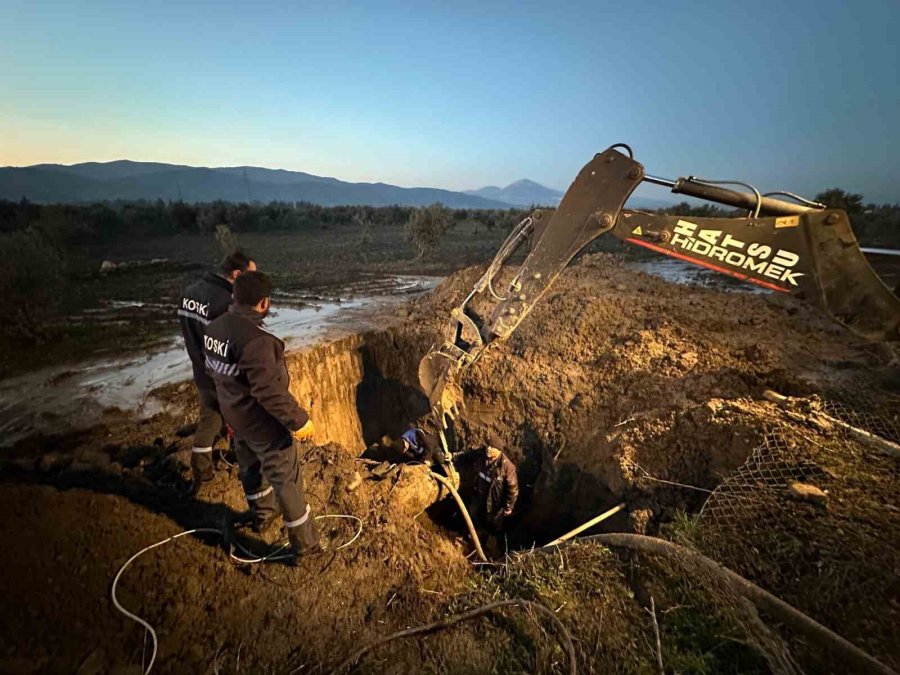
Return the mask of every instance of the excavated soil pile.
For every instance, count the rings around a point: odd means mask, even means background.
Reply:
[[[520,519],[524,545],[551,538],[628,496],[633,508],[645,496],[656,517],[671,513],[672,507],[694,508],[705,499],[703,492],[637,489],[638,479],[645,475],[711,489],[746,459],[764,432],[757,415],[728,404],[735,399],[761,400],[764,389],[800,396],[822,391],[837,382],[854,380],[858,386],[877,391],[882,387],[900,388],[895,355],[883,347],[861,342],[809,306],[779,296],[721,292],[675,285],[625,268],[608,256],[596,255],[567,270],[508,341],[487,351],[462,379],[467,407],[458,432],[464,444],[476,444],[491,430],[506,439],[528,493]],[[410,311],[410,318],[442,316],[468,293],[480,270],[469,270],[454,276]],[[631,526],[642,532],[648,513],[633,514]],[[609,526],[618,530],[628,526],[623,515]],[[420,331],[426,334],[435,327],[430,320]]]
[[[537,564],[522,556],[488,575],[470,569],[460,523],[434,502],[443,497],[421,467],[398,467],[379,480],[358,455],[384,434],[395,436],[429,410],[416,382],[416,365],[482,270],[468,269],[449,277],[435,292],[385,317],[385,330],[350,337],[289,357],[294,393],[310,410],[317,427],[316,446],[305,449],[304,477],[315,513],[358,516],[365,527],[357,542],[338,550],[355,532],[351,519],[322,519],[330,553],[292,569],[281,564],[234,565],[217,537],[183,538],[143,555],[124,574],[119,598],[158,629],[160,672],[231,671],[317,672],[338,662],[362,642],[499,597],[523,597],[544,601],[574,633],[583,672],[654,668],[646,587],[672,608],[691,599],[636,576],[639,561],[623,562],[601,547],[579,548]],[[857,340],[810,308],[786,298],[680,287],[628,269],[608,256],[589,256],[564,273],[511,339],[490,349],[462,378],[467,407],[453,429],[456,448],[475,447],[492,431],[502,436],[519,471],[523,493],[507,537],[511,549],[540,545],[620,501],[628,507],[601,527],[690,538],[693,526],[680,512],[696,513],[721,480],[742,466],[766,437],[774,406],[761,400],[764,389],[805,397],[849,380],[874,392],[898,385],[891,352]],[[0,490],[5,540],[0,598],[8,609],[0,620],[0,670],[105,672],[141,664],[142,628],[115,613],[107,596],[112,577],[133,552],[190,527],[222,527],[230,512],[244,508],[234,470],[221,463],[216,481],[195,499],[184,495],[190,429],[181,429],[193,416],[190,385],[166,389],[168,411],[140,424],[111,414],[86,433],[24,440],[8,458]],[[363,661],[364,672],[562,670],[566,658],[532,618],[504,613],[423,641],[384,646]],[[748,653],[717,644],[730,625],[694,612],[686,621],[674,610],[662,618],[665,657],[682,670],[747,664]],[[870,489],[877,499],[845,522],[878,514],[892,482],[867,480],[857,461],[850,500]],[[900,531],[896,518],[881,518],[884,538],[866,537],[863,554],[889,550]],[[880,640],[870,648],[891,660],[898,656]]]

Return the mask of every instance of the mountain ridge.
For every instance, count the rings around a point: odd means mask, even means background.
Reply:
[[[511,205],[501,201],[438,188],[418,187],[407,188],[383,183],[354,183],[297,171],[248,166],[226,167],[205,167],[127,160],[116,160],[109,162],[88,162],[70,165],[46,163],[23,167],[0,167],[0,199],[18,200],[24,197],[35,202],[79,202],[123,200],[181,200],[195,202],[222,200],[236,202],[303,201],[326,206],[353,205],[387,206],[391,205],[422,206],[437,202],[453,208],[509,209]]]
[[[24,197],[36,203],[80,203],[98,201],[130,200],[206,202],[220,200],[234,202],[304,201],[324,206],[359,205],[384,206],[423,206],[439,202],[450,208],[506,209],[536,206],[557,207],[563,193],[526,178],[520,179],[504,187],[490,186],[461,192],[428,187],[401,187],[381,182],[357,183],[296,171],[253,166],[203,167],[122,159],[105,162],[87,162],[70,165],[45,163],[22,167],[0,167],[0,199],[17,201]],[[630,208],[654,209],[670,205],[670,201],[638,197],[628,201]]]

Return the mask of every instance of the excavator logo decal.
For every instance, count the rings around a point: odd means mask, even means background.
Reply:
[[[805,274],[793,270],[801,258],[795,253],[784,249],[774,249],[770,245],[755,243],[747,243],[720,230],[700,229],[697,224],[680,219],[676,224],[670,243],[673,246],[697,255],[720,261],[730,266],[794,286],[798,286],[797,279]]]

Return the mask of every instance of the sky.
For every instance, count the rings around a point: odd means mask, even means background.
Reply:
[[[462,189],[505,184],[523,177],[563,190],[592,156],[615,142],[629,143],[649,174],[745,180],[766,191],[784,189],[811,195],[833,185],[864,194],[868,201],[900,201],[900,2],[894,0],[739,2],[527,2],[238,2],[57,2],[0,0],[0,166],[127,159],[207,166],[251,165],[298,170],[347,180]],[[642,188],[643,195],[666,197],[663,188]]]

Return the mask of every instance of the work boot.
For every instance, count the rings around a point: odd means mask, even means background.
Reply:
[[[191,459],[191,466],[195,485],[199,486],[199,484],[211,482],[215,477],[215,471],[212,459],[212,452],[192,452]]]
[[[256,519],[251,523],[251,528],[265,543],[270,545],[282,540],[283,536],[279,522],[280,518],[277,514],[273,514],[265,519]]]
[[[250,545],[246,540],[246,536],[250,531],[259,538],[266,546],[271,547],[281,543],[285,537],[279,524],[279,518],[276,514],[262,520],[252,511],[246,511],[231,516],[229,520],[231,536],[246,535],[242,541],[245,547]]]
[[[288,538],[290,545],[291,552],[298,558],[315,556],[323,553],[325,549],[317,539],[314,543],[305,542],[299,531],[300,528],[287,528]]]

